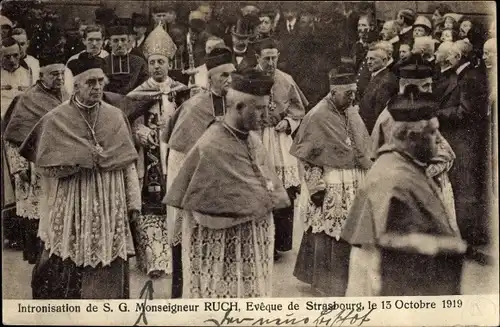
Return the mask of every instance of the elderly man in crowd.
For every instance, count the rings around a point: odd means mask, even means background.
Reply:
[[[290,152],[299,159],[304,166],[304,173],[299,202],[300,215],[306,225],[293,276],[309,284],[323,296],[344,296],[347,285],[350,246],[340,239],[343,224],[347,216],[350,205],[353,201],[357,190],[371,164],[371,139],[358,112],[359,108],[352,105],[356,89],[354,69],[348,65],[342,65],[330,73],[330,93],[313,108],[304,118],[292,145]]]
[[[455,74],[455,73],[447,59],[448,59],[448,54],[453,45],[453,42],[442,42],[435,53],[435,66],[433,92],[439,97],[444,94],[451,82],[452,81],[451,76]]]
[[[189,151],[214,120],[221,121],[228,110],[226,96],[231,84],[231,73],[235,71],[230,50],[226,48],[216,48],[210,52],[206,59],[209,79],[209,89],[202,91],[185,102],[174,114],[168,124],[163,135],[164,141],[168,142],[169,148],[168,167],[167,196],[169,191],[169,187],[181,169],[185,157]],[[182,213],[173,207],[167,206],[167,219],[168,241],[172,244],[173,267],[172,298],[180,298],[182,294],[182,262],[181,258],[182,224]]]
[[[414,41],[412,52],[414,54],[420,55],[424,61],[426,61],[430,65],[435,66],[435,56],[434,56],[436,41],[429,36],[421,36],[415,38]]]
[[[305,110],[308,105],[308,101],[291,76],[277,69],[279,54],[276,42],[272,39],[267,39],[255,44],[257,55],[257,69],[272,77],[275,80],[270,92],[269,105],[265,113],[264,127],[261,131],[264,145],[270,156],[270,160],[289,195],[293,201],[300,185],[300,179],[298,169],[298,160],[289,153],[292,142],[291,134],[295,132],[301,120],[305,114]],[[280,256],[280,252],[290,251],[292,247],[294,209],[293,205],[274,212],[276,229],[275,246],[275,256],[277,260]]]
[[[379,149],[376,160],[364,181],[364,186],[360,187],[343,228],[342,238],[352,245],[347,296],[421,296],[460,295],[460,285],[463,256],[466,250],[466,244],[450,224],[450,214],[440,195],[439,185],[425,173],[427,166],[436,153],[436,145],[439,123],[435,115],[438,104],[431,93],[422,93],[417,86],[413,85],[406,88],[404,93],[397,95],[387,108],[395,122],[391,133],[391,142]]]
[[[233,74],[231,86],[226,97],[228,111],[223,121],[212,124],[186,156],[183,168],[176,177],[167,195],[167,204],[184,210],[182,238],[183,258],[183,277],[184,281],[183,296],[187,298],[227,298],[270,297],[272,290],[274,227],[272,213],[273,209],[286,207],[290,204],[287,194],[268,159],[268,155],[259,135],[254,132],[259,129],[269,101],[268,95],[274,82],[272,78],[257,70],[252,70],[241,74]]]
[[[432,32],[432,25],[430,21],[427,17],[423,16],[418,16],[415,21],[413,25],[413,38],[421,37],[426,36],[430,36]]]
[[[471,244],[477,246],[484,246],[489,242],[488,228],[490,224],[487,208],[486,176],[487,162],[490,157],[487,152],[488,126],[487,101],[487,78],[482,72],[472,66],[470,61],[473,50],[472,45],[466,40],[459,40],[453,44],[448,54],[447,60],[450,64],[454,73],[450,78],[449,85],[444,93],[440,94],[440,108],[437,113],[440,123],[440,130],[455,152],[457,157],[454,165],[450,172],[450,179],[455,192],[457,220],[464,238]]]
[[[378,116],[386,106],[388,100],[397,93],[397,81],[396,77],[388,67],[389,60],[392,59],[391,54],[384,50],[384,43],[373,44],[370,48],[367,55],[367,66],[371,74],[370,80],[364,91],[359,103],[360,110],[360,114],[364,122],[369,133],[371,133],[373,129]]]
[[[380,33],[382,41],[386,41],[390,42],[393,46],[393,57],[397,62],[399,51],[399,46],[402,42],[399,37],[399,33],[401,29],[400,25],[395,20],[391,20],[384,23],[381,33]]]
[[[3,137],[6,142],[6,149],[12,175],[15,181],[16,204],[17,214],[22,219],[24,227],[22,231],[23,235],[23,258],[33,265],[39,252],[37,236],[39,221],[41,217],[40,200],[42,193],[40,177],[34,164],[19,155],[19,148],[37,122],[47,113],[69,98],[64,89],[64,58],[48,50],[41,54],[40,59],[41,66],[40,71],[40,79],[35,85],[19,96],[8,119]]]
[[[448,210],[450,219],[450,224],[456,233],[460,233],[456,220],[453,190],[452,186],[448,177],[448,172],[453,165],[455,158],[455,154],[446,140],[442,135],[438,133],[436,151],[436,155],[429,161],[426,173],[429,177],[434,179],[439,187]],[[415,86],[423,93],[432,93],[433,74],[434,70],[432,65],[424,60],[418,55],[413,55],[407,63],[401,67],[398,73],[399,77],[399,95],[403,94],[408,87]],[[372,133],[373,149],[373,157],[375,158],[378,150],[385,144],[390,144],[392,136],[391,132],[394,127],[395,122],[387,107],[379,115]],[[391,106],[391,101],[397,101],[398,97],[394,97],[389,101],[388,106]]]
[[[52,110],[37,123],[21,147],[20,152],[22,156],[35,163],[44,180],[45,208],[38,233],[44,244],[44,248],[33,271],[32,287],[34,299],[129,299],[129,277],[128,256],[135,254],[128,222],[137,218],[141,207],[139,183],[135,164],[137,154],[125,116],[121,110],[102,101],[103,88],[107,78],[102,70],[103,63],[101,58],[90,58],[83,61],[75,61],[70,67],[74,75],[74,95],[67,101]]]

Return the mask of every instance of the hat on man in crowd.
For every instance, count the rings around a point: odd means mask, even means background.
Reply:
[[[266,75],[262,72],[254,68],[239,72],[235,72],[231,74],[232,80],[231,84],[231,88],[240,92],[257,96],[265,96],[270,94],[274,81],[272,77]]]
[[[131,23],[133,27],[148,27],[150,24],[148,17],[145,15],[137,13],[134,12],[131,17],[132,23]]]
[[[193,11],[189,13],[189,27],[194,30],[197,31],[202,31],[206,26],[205,14],[203,12],[196,10]]]
[[[14,25],[11,20],[7,17],[6,16],[0,15],[0,25],[3,29],[4,27],[13,28]]]
[[[177,50],[177,47],[172,39],[169,35],[163,28],[161,25],[158,25],[147,37],[144,42],[144,49],[143,51],[146,58],[152,55],[161,55],[169,59],[171,59],[175,54]]]
[[[172,12],[177,13],[178,9],[178,5],[174,3],[170,2],[163,2],[159,5],[156,5],[151,8],[151,13],[167,13]]]
[[[260,9],[254,5],[247,5],[241,8],[241,12],[242,16],[253,15],[254,15],[258,16],[260,12]]]
[[[39,52],[39,54],[38,59],[40,68],[41,68],[47,67],[52,65],[63,64],[63,66],[66,62],[66,59],[63,52],[56,49],[52,47],[47,47],[43,49]]]
[[[84,73],[91,70],[95,69],[99,69],[103,70],[106,75],[105,65],[106,66],[105,60],[103,58],[90,56],[80,56],[78,60],[74,60],[70,61],[67,65],[68,68],[72,73],[75,79],[76,79]]]
[[[432,31],[432,24],[430,20],[427,17],[423,16],[418,16],[415,21],[413,25],[414,27],[419,26],[424,27],[428,33],[429,35]]]
[[[463,15],[455,13],[448,13],[443,16],[443,18],[445,21],[447,17],[448,19],[448,17],[453,19],[456,23],[460,22],[460,21],[463,17]]]
[[[128,35],[129,33],[129,27],[125,25],[116,25],[108,28],[107,32],[109,37],[116,35]]]
[[[256,36],[256,27],[260,24],[260,20],[258,16],[254,14],[249,14],[244,16],[243,15],[239,17],[236,23],[231,30],[231,34],[236,37],[242,39],[250,39]]]
[[[388,104],[388,110],[394,120],[401,122],[414,122],[424,120],[429,120],[435,117],[438,108],[438,104],[433,93],[424,92],[420,91],[416,85],[410,85],[405,88],[404,93],[396,95]]]
[[[207,54],[205,62],[209,75],[218,70],[223,69],[226,71],[226,68],[230,68],[234,72],[236,69],[233,63],[232,57],[232,53],[230,49],[226,47],[217,47],[212,50],[209,54]]]
[[[101,7],[96,9],[94,13],[95,15],[95,19],[97,24],[102,24],[107,25],[113,23],[114,21],[117,17],[113,9]]]
[[[352,64],[348,63],[343,63],[341,62],[338,66],[332,69],[329,73],[329,78],[330,86],[339,85],[356,85],[356,73],[354,68]]]

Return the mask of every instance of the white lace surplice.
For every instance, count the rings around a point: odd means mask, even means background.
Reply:
[[[168,275],[172,273],[172,254],[170,245],[167,241],[167,221],[165,216],[161,215],[141,215],[138,220],[136,233],[137,231],[138,242],[136,250],[136,261],[138,269],[144,273],[148,274],[154,271],[161,271]]]
[[[271,163],[275,168],[279,178],[282,182],[284,187],[287,188],[300,185],[300,178],[298,168],[298,163],[297,159],[289,153],[293,141],[290,135],[281,132],[281,133],[276,132],[275,127],[266,127],[263,131],[263,142],[264,146],[268,152]],[[299,120],[287,119],[292,127],[292,131],[297,128],[300,122]]]
[[[171,206],[167,206],[167,235],[168,243],[175,246],[181,243],[182,235],[182,210]],[[170,187],[178,173],[181,168],[186,155],[171,148],[169,152],[167,170],[167,184],[166,188],[167,196]]]
[[[22,170],[30,169],[31,179],[29,182],[24,181],[16,174],[14,178],[15,188],[14,187],[16,202],[16,215],[20,217],[31,219],[40,219],[39,208],[39,199],[41,195],[41,186],[40,179],[33,164],[30,164],[25,158],[21,157],[16,146],[9,142],[5,142],[6,151],[10,168],[12,174],[18,173]]]
[[[135,165],[131,164],[127,169],[110,171],[104,171],[84,169],[68,177],[58,178],[50,177],[50,175],[57,177],[60,173],[57,168],[53,168],[44,170],[45,180],[43,189],[52,192],[46,197],[50,207],[42,209],[48,213],[42,220],[39,231],[39,236],[45,243],[45,248],[50,250],[50,255],[55,254],[63,259],[70,258],[77,266],[90,266],[94,268],[100,263],[104,266],[108,265],[117,258],[127,259],[128,255],[135,254],[129,224],[128,211],[132,209],[139,210],[141,206],[139,185]]]
[[[183,278],[183,298],[235,298],[270,297],[272,292],[273,251],[274,241],[274,227],[272,215],[261,219],[248,222],[228,228],[220,229],[211,229],[198,225],[192,215],[184,211],[183,224],[182,250]]]
[[[304,221],[306,230],[312,227],[312,233],[319,233],[324,232],[328,235],[339,240],[344,222],[348,215],[351,206],[354,200],[357,189],[361,186],[366,174],[366,170],[360,169],[337,169],[325,167],[323,174],[317,167],[310,168],[306,164],[305,171],[305,180],[323,179],[326,185],[325,199],[321,208],[316,206],[309,200],[310,195],[304,182],[301,192],[299,203],[301,213],[305,215]]]

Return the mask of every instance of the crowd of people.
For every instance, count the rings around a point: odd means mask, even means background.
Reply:
[[[134,255],[138,269],[152,279],[172,275],[172,298],[271,297],[273,265],[292,248],[294,221],[304,225],[304,232],[293,275],[310,286],[319,296],[436,295],[459,295],[462,267],[467,258],[487,265],[492,258],[490,232],[496,180],[494,173],[496,114],[496,27],[493,22],[487,33],[476,21],[453,12],[446,4],[436,5],[431,19],[404,8],[393,20],[379,22],[369,7],[357,17],[358,40],[345,52],[345,42],[326,38],[318,16],[293,4],[273,9],[244,5],[233,23],[224,18],[218,4],[206,3],[189,12],[186,23],[178,20],[177,7],[169,4],[151,8],[151,17],[136,12],[128,19],[118,19],[112,10],[99,8],[93,24],[81,21],[71,38],[61,32],[56,15],[33,4],[28,20],[1,14],[2,212],[4,246],[23,250],[23,258],[33,265],[32,288],[33,299],[129,299],[129,259]]]

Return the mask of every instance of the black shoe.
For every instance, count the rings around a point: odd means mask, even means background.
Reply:
[[[282,254],[275,250],[274,253],[274,261],[276,262],[280,260],[282,256]]]

